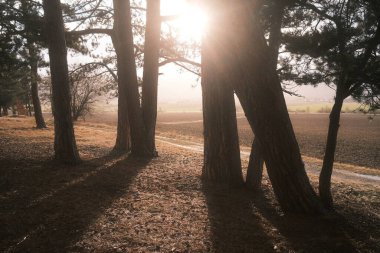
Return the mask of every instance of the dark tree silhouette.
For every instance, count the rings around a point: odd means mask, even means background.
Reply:
[[[39,80],[38,71],[38,56],[36,52],[35,45],[31,44],[28,45],[29,53],[30,77],[31,87],[31,94],[34,111],[34,115],[36,123],[36,127],[40,129],[46,128],[46,124],[44,120],[41,107],[41,103],[39,98],[38,89],[38,78]]]
[[[133,155],[140,156],[147,156],[148,152],[145,143],[145,131],[140,103],[140,97],[139,93],[134,50],[133,36],[131,18],[131,12],[130,1],[122,1],[114,0],[114,16],[115,20],[114,27],[114,33],[112,38],[117,54],[117,63],[119,71],[118,72],[118,78],[120,83],[123,84],[119,88],[119,99],[125,98],[127,102],[121,101],[127,107],[130,126],[131,140],[131,151]]]
[[[276,72],[272,67],[270,61],[270,55],[261,26],[258,22],[253,22],[252,18],[256,16],[252,7],[252,1],[244,0],[232,1],[223,0],[219,1],[210,1],[213,14],[210,13],[212,21],[212,31],[217,34],[218,39],[212,44],[217,52],[226,52],[212,57],[220,57],[217,62],[227,71],[224,75],[233,86],[240,101],[250,124],[259,141],[272,185],[278,200],[284,212],[303,213],[320,213],[324,211],[309,181],[301,157],[299,148],[287,110],[281,86]]]
[[[146,134],[146,145],[149,156],[156,156],[157,154],[155,143],[155,131],[157,115],[157,94],[159,70],[159,58],[161,25],[160,6],[160,0],[148,0],[147,2],[146,29],[144,51],[144,66],[143,73],[142,96],[142,108],[144,123]]]
[[[202,175],[205,180],[232,185],[239,185],[243,184],[243,180],[240,157],[240,151],[237,127],[235,102],[233,89],[226,76],[227,71],[219,61],[222,59],[224,51],[218,51],[219,48],[215,47],[219,39],[217,31],[214,26],[210,25],[208,36],[203,39],[202,46],[202,68],[201,66],[202,78],[203,118],[204,132],[204,163]]]
[[[297,63],[287,66],[283,69],[291,69],[290,73],[287,73],[287,78],[300,84],[310,84],[315,85],[323,83],[335,89],[335,95],[334,104],[331,112],[323,164],[319,180],[319,191],[322,201],[326,208],[333,209],[333,202],[331,191],[331,178],[340,122],[340,116],[343,103],[347,97],[352,96],[358,100],[374,107],[378,104],[378,77],[380,66],[379,54],[380,34],[380,1],[368,1],[360,0],[358,1],[320,1],[316,4],[303,1],[297,1],[298,6],[293,13],[293,22],[300,25],[301,31],[288,32],[284,36],[284,41],[287,50],[291,52]],[[312,65],[314,70],[309,70]],[[313,24],[317,21],[318,25]]]
[[[65,34],[61,8],[61,4],[59,0],[44,0],[43,4],[46,34],[46,38],[49,50],[52,90],[52,102],[54,121],[54,130],[55,136],[54,141],[55,159],[61,162],[73,164],[78,163],[80,159],[76,144],[72,120],[70,104],[70,92],[67,59],[67,50],[65,40]]]
[[[270,64],[274,70],[277,70],[277,66],[278,60],[279,50],[281,42],[281,31],[284,9],[287,3],[278,1],[268,0],[266,5],[262,7],[261,14],[262,14],[261,18],[263,25],[269,35],[268,42]],[[258,141],[255,135],[255,138],[252,144],[251,152],[248,166],[247,173],[246,183],[248,187],[255,190],[259,190],[261,187],[262,175],[263,171],[264,161],[261,149]]]

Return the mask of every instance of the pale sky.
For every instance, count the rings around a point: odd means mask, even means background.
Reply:
[[[177,66],[171,64],[160,68],[160,73],[158,91],[158,100],[159,104],[168,103],[192,103],[201,104],[201,92],[200,79],[195,75],[185,71],[181,71]],[[197,6],[193,6],[185,0],[161,0],[161,15],[180,15],[179,19],[170,23],[179,30],[181,39],[186,40],[193,40],[200,41],[201,37],[207,26],[207,18]],[[310,100],[332,99],[334,96],[334,91],[322,85],[318,88],[308,87],[296,88],[296,91]],[[69,56],[69,62],[74,63],[82,62],[83,63],[92,61],[91,57],[85,56]],[[287,102],[289,103],[305,101],[304,99],[292,97],[286,95]],[[101,54],[105,51],[105,46],[101,46],[92,54]],[[103,44],[110,43],[110,39],[105,39],[99,42]],[[116,101],[112,101],[111,104],[115,104]]]

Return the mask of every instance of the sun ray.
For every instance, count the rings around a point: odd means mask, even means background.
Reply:
[[[175,15],[179,17],[170,23],[171,25],[178,30],[179,36],[181,40],[188,41],[200,41],[202,36],[206,29],[208,20],[207,16],[200,6],[189,1],[183,0],[162,0],[162,15]]]

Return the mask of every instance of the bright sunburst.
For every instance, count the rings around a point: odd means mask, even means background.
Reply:
[[[180,38],[187,41],[191,40],[200,41],[203,34],[206,29],[208,20],[207,16],[200,6],[189,1],[183,0],[163,0],[162,2],[161,11],[162,15],[177,15],[179,19],[176,19],[171,22],[172,26],[178,29]]]

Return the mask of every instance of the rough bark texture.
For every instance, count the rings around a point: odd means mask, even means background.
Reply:
[[[282,34],[281,30],[284,10],[284,3],[280,2],[276,2],[272,16],[270,20],[269,35],[269,39],[268,44],[270,53],[269,57],[270,61],[270,64],[274,70],[277,70],[277,66],[279,50]],[[252,146],[249,163],[248,165],[246,183],[248,187],[254,190],[258,190],[261,188],[261,184],[264,162],[263,155],[259,147],[258,141],[255,139],[252,144]]]
[[[127,153],[131,150],[131,143],[130,126],[128,114],[127,95],[125,83],[120,82],[120,78],[118,78],[118,112],[117,131],[117,135],[114,150],[118,152]],[[120,67],[118,63],[118,76],[120,76],[119,72],[123,70],[119,68],[123,66]]]
[[[223,66],[218,64],[220,59],[218,55],[224,53],[215,50],[214,44],[218,41],[217,34],[212,32],[212,28],[210,28],[209,36],[203,40],[202,47],[202,86],[203,108],[204,140],[204,165],[202,175],[205,180],[231,185],[239,185],[243,184],[243,179],[241,167],[239,142],[237,129],[236,112],[234,97],[234,93],[230,83],[225,78]]]
[[[73,164],[79,162],[80,158],[77,149],[71,115],[69,81],[67,59],[67,51],[65,41],[64,27],[62,15],[61,4],[59,0],[44,0],[43,5],[45,17],[46,29],[46,38],[48,43],[52,84],[52,96],[54,123],[54,129],[55,137],[54,141],[55,159],[61,162]]]
[[[142,97],[142,107],[144,123],[146,134],[146,145],[148,152],[151,156],[157,156],[157,153],[155,143],[155,131],[157,115],[157,90],[158,86],[159,64],[160,34],[161,29],[160,12],[160,0],[147,0],[147,19],[144,52],[144,69],[143,74]]]
[[[38,55],[37,55],[35,50],[34,45],[30,44],[28,47],[30,56],[29,62],[31,69],[31,96],[33,105],[35,121],[36,121],[36,127],[40,129],[46,128],[46,125],[43,116],[42,112],[41,105],[38,93]]]
[[[122,60],[123,56],[117,41],[113,34],[112,41],[116,52],[117,58],[117,73],[118,79],[117,77],[118,89],[118,110],[117,133],[114,149],[116,152],[120,152],[127,153],[131,151],[131,137],[129,117],[128,110],[128,104],[127,102],[128,98],[127,89],[128,83],[128,79],[122,73],[126,71],[129,66],[125,65],[125,61]],[[116,23],[115,25],[116,29],[117,27]]]
[[[261,188],[262,177],[263,171],[264,161],[258,140],[255,138],[252,145],[250,157],[248,167],[246,181],[246,185],[251,189],[256,190],[260,190]]]
[[[335,153],[336,149],[338,132],[340,124],[340,116],[343,103],[344,99],[342,95],[337,94],[334,105],[330,114],[329,126],[324,158],[322,168],[320,173],[319,182],[319,191],[320,197],[325,208],[329,209],[333,209],[333,200],[331,192],[331,179],[333,168]]]
[[[219,64],[225,65],[228,72],[224,74],[233,85],[236,93],[239,98],[248,120],[259,141],[272,185],[277,198],[284,212],[291,213],[307,213],[314,214],[323,212],[323,208],[316,194],[311,186],[302,161],[299,148],[287,110],[284,97],[277,74],[270,64],[270,54],[259,21],[252,18],[256,16],[253,12],[252,0],[244,0],[231,1],[225,0],[213,1],[213,10],[215,14],[210,25],[219,28],[217,32],[220,39],[214,46],[218,52],[229,52],[226,54],[222,54],[223,58],[218,60]]]
[[[118,67],[120,70],[118,73],[119,82],[124,86],[125,84],[125,94],[128,110],[128,115],[130,124],[131,140],[131,154],[138,156],[147,156],[147,150],[145,144],[145,133],[140,104],[136,67],[134,52],[134,46],[131,19],[130,0],[114,0],[114,43],[117,54]]]

